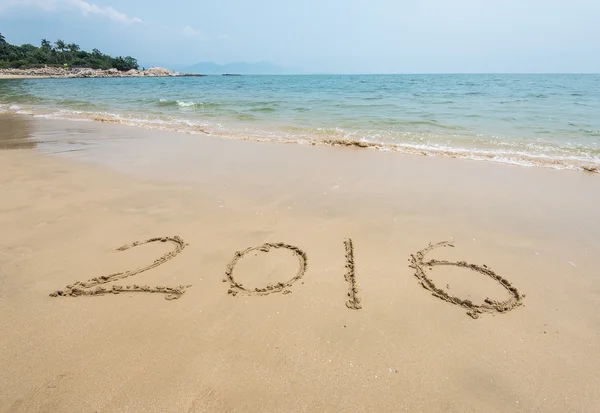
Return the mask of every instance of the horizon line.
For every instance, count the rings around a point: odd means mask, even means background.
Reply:
[[[319,75],[343,75],[347,76],[358,75],[440,75],[600,75],[600,72],[388,72],[390,73],[382,72],[378,73],[372,72],[323,72],[273,73],[245,73],[231,73],[232,74],[239,74],[247,76],[255,75],[262,76],[266,75],[273,76],[295,76],[304,75],[308,76]],[[230,73],[198,73],[210,76],[219,76]]]

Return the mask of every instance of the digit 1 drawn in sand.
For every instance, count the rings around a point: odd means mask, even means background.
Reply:
[[[242,251],[237,251],[231,261],[227,264],[224,281],[230,283],[230,288],[227,293],[234,296],[240,293],[251,295],[266,295],[281,292],[286,295],[292,291],[285,289],[303,277],[307,269],[307,258],[306,253],[299,248],[295,246],[280,242],[278,243],[267,243],[254,247],[250,247]],[[233,276],[235,266],[239,260],[252,251],[259,250],[265,252],[269,252],[271,248],[282,248],[290,250],[298,259],[299,263],[298,271],[295,276],[286,282],[280,282],[274,285],[269,285],[264,288],[256,288],[253,290],[244,288],[242,284],[238,283]]]
[[[150,265],[131,271],[120,272],[94,278],[87,281],[76,281],[71,285],[67,285],[64,290],[57,290],[49,295],[53,297],[64,296],[76,297],[77,296],[88,296],[110,294],[117,294],[121,292],[139,292],[160,293],[165,294],[165,299],[170,300],[177,299],[184,294],[185,290],[192,286],[166,287],[161,286],[153,287],[145,285],[141,286],[136,284],[124,286],[119,286],[113,285],[111,290],[101,286],[104,284],[136,275],[154,268],[172,259],[182,251],[187,244],[178,236],[172,237],[159,237],[124,245],[116,250],[119,251],[124,251],[134,247],[154,242],[171,242],[176,248],[157,259]],[[95,290],[88,290],[95,286]]]
[[[424,261],[425,255],[434,249],[440,247],[454,247],[453,243],[448,241],[444,241],[435,244],[431,244],[423,250],[419,251],[409,259],[411,263],[410,267],[416,270],[415,275],[420,281],[421,285],[435,296],[443,300],[467,309],[467,315],[475,319],[481,314],[498,312],[503,313],[522,305],[524,295],[520,293],[518,289],[512,286],[510,282],[497,274],[485,265],[481,266],[473,264],[469,264],[463,261],[454,262],[433,259],[429,261]],[[439,265],[454,266],[467,268],[488,276],[495,280],[507,290],[511,294],[511,298],[505,301],[497,301],[486,298],[483,304],[478,305],[473,303],[469,300],[463,300],[457,297],[450,295],[445,291],[436,287],[432,280],[426,274],[425,267],[432,267]]]
[[[350,299],[346,302],[346,306],[350,309],[358,310],[362,308],[360,296],[359,298],[358,293],[358,288],[356,284],[355,262],[354,257],[354,250],[352,238],[348,238],[344,240],[346,252],[346,272],[344,276],[346,281],[348,282],[348,291],[347,295]]]

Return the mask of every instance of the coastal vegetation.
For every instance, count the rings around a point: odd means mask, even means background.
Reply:
[[[29,44],[24,44],[20,46],[10,44],[0,32],[0,68],[35,68],[47,66],[64,67],[83,67],[97,69],[116,69],[120,71],[127,71],[133,69],[138,69],[139,66],[136,59],[130,56],[122,57],[114,57],[104,54],[97,49],[93,49],[91,53],[80,49],[80,46],[74,43],[68,43],[58,38],[53,44],[46,39],[42,39],[39,47]]]

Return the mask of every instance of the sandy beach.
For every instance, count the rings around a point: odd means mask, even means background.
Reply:
[[[600,311],[600,237],[600,176],[583,172],[521,167],[458,159],[406,155],[369,149],[249,142],[99,123],[37,119],[31,116],[0,115],[0,412],[483,412],[594,412],[600,404]],[[454,248],[436,248],[427,254],[422,269],[439,290],[483,310],[469,317],[470,308],[440,299],[424,288],[411,265],[411,255],[441,241],[452,241]],[[509,302],[513,296],[507,286],[488,274],[501,276],[521,297],[518,305],[503,313],[486,309],[486,302]],[[107,294],[75,296],[102,286]],[[153,267],[129,277],[128,271]],[[131,243],[157,239],[137,247]]]
[[[153,67],[141,70],[133,69],[126,71],[120,71],[114,68],[105,70],[101,69],[83,68],[41,67],[43,68],[19,69],[0,69],[0,80],[5,79],[43,79],[50,78],[61,79],[84,78],[98,78],[149,77],[201,77],[204,75],[198,74],[179,73],[160,67]]]
[[[28,75],[22,75],[4,74],[0,74],[0,80],[3,79],[35,79],[52,78],[52,76],[48,76]]]

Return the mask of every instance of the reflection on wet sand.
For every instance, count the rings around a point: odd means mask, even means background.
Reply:
[[[0,149],[32,149],[36,147],[38,142],[32,138],[32,125],[30,120],[25,117],[6,114],[0,114]]]

